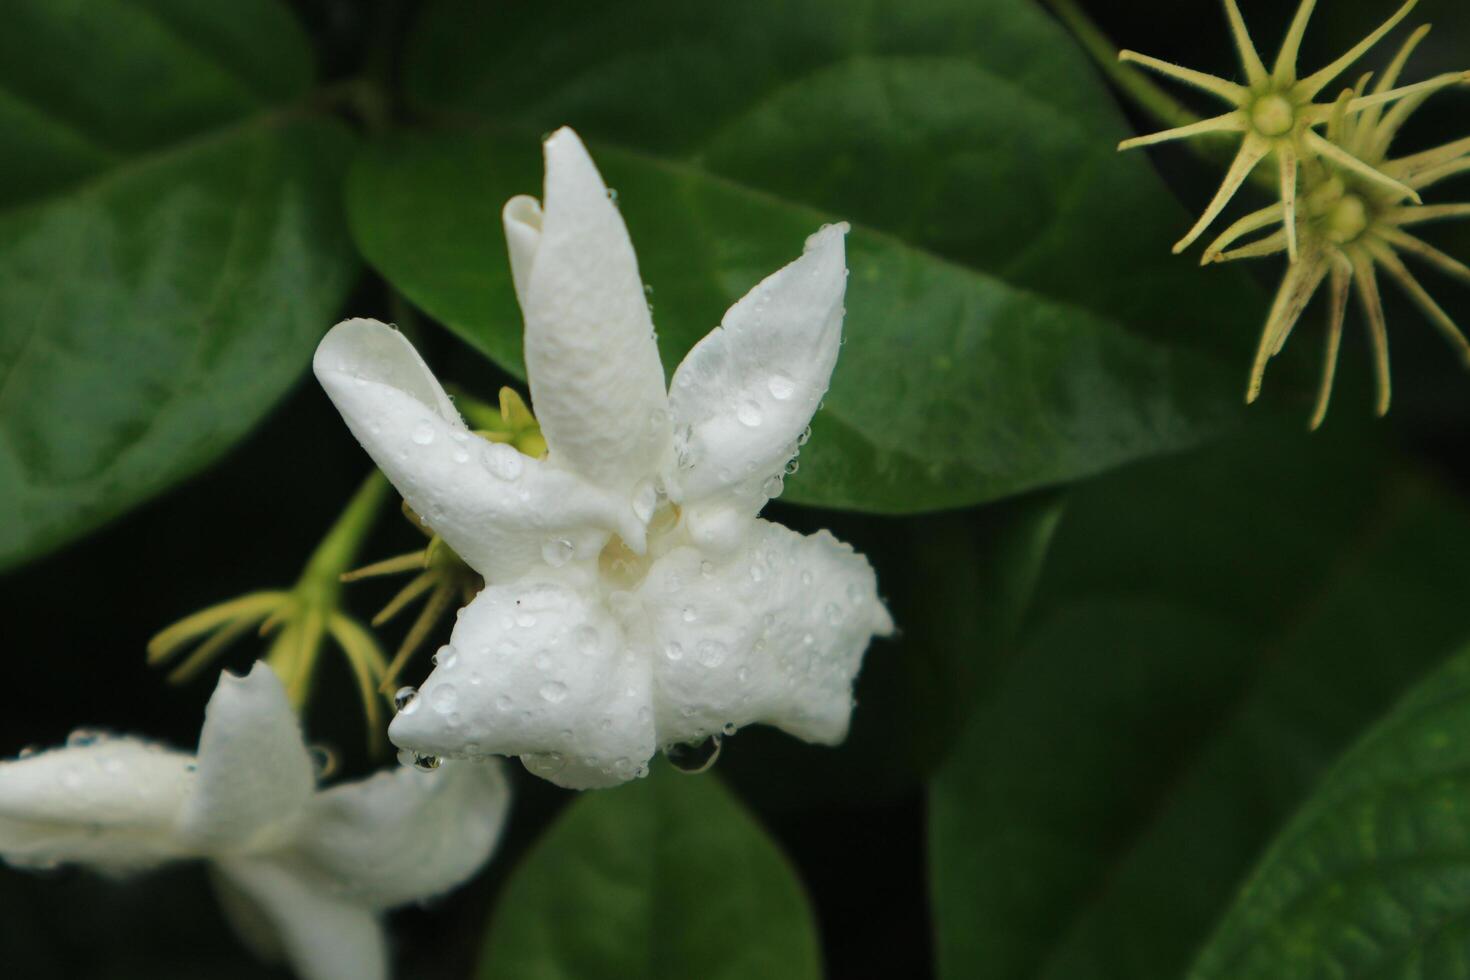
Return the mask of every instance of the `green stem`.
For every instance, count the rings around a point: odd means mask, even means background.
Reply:
[[[324,600],[334,604],[341,588],[341,576],[352,569],[362,545],[389,491],[389,484],[380,471],[374,470],[363,482],[310,557],[296,586],[297,593],[309,592],[312,600]]]
[[[1103,72],[1139,107],[1153,116],[1167,128],[1179,127],[1198,121],[1201,117],[1192,112],[1154,83],[1142,72],[1117,59],[1118,50],[1111,41],[1077,5],[1075,0],[1044,0],[1055,15],[1070,31]]]

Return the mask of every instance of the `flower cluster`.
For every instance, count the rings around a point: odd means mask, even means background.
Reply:
[[[208,705],[196,755],[133,737],[79,732],[63,747],[0,763],[0,858],[21,868],[77,863],[110,873],[136,872],[178,859],[208,862],[223,906],[244,940],[267,958],[283,957],[306,980],[371,980],[388,975],[383,911],[442,893],[474,875],[495,847],[510,799],[498,756],[518,756],[532,772],[574,789],[612,785],[644,774],[655,751],[709,763],[722,737],[749,723],[770,723],[811,742],[839,743],[848,729],[854,680],[871,637],[893,631],[868,561],[825,531],[806,537],[756,516],[783,488],[836,364],[844,314],[846,225],[820,228],[799,258],[760,283],[682,361],[667,388],[635,255],[621,216],[579,138],[565,129],[547,139],[545,203],[517,196],[503,210],[514,283],[526,318],[525,355],[537,416],[507,388],[496,411],[465,397],[453,401],[402,333],[374,320],[350,320],[333,327],[315,354],[315,373],[352,430],[403,497],[406,516],[431,539],[424,549],[351,570],[388,489],[377,473],[362,486],[289,589],[254,592],[203,610],[161,631],[148,646],[151,664],[175,663],[173,681],[194,677],[250,631],[273,636],[265,657],[244,678],[224,673]],[[321,649],[330,637],[351,664],[374,735],[382,696],[443,613],[463,603],[451,637],[422,688],[400,690],[389,735],[416,764],[324,790],[297,717],[309,701]],[[372,621],[377,627],[422,598],[425,604],[391,664],[341,602],[344,581],[410,571],[415,576]]]
[[[1258,164],[1272,156],[1278,164],[1279,202],[1240,218],[1204,250],[1203,263],[1287,253],[1289,265],[1267,319],[1251,371],[1246,398],[1256,400],[1268,360],[1279,352],[1321,283],[1329,282],[1330,311],[1325,363],[1310,427],[1320,427],[1328,407],[1349,292],[1355,287],[1366,316],[1375,362],[1379,415],[1389,408],[1390,390],[1386,325],[1376,273],[1381,270],[1398,283],[1470,366],[1470,343],[1399,258],[1400,251],[1409,253],[1464,281],[1470,281],[1470,267],[1403,230],[1407,226],[1470,214],[1467,204],[1423,205],[1420,192],[1441,179],[1470,170],[1470,140],[1463,139],[1395,160],[1389,157],[1390,144],[1407,119],[1432,93],[1470,79],[1470,72],[1452,72],[1400,87],[1397,82],[1409,57],[1428,31],[1427,25],[1413,32],[1373,87],[1367,74],[1332,102],[1316,102],[1317,95],[1407,16],[1418,0],[1410,0],[1377,29],[1330,65],[1303,78],[1298,75],[1295,61],[1315,0],[1301,1],[1273,67],[1268,71],[1250,38],[1235,0],[1224,1],[1247,81],[1243,85],[1126,51],[1119,57],[1207,90],[1233,104],[1232,111],[1200,122],[1123,142],[1121,149],[1212,133],[1242,133],[1242,143],[1221,187],[1195,226],[1175,247],[1176,252],[1188,247],[1217,217]],[[1235,246],[1243,237],[1268,232],[1249,244]]]

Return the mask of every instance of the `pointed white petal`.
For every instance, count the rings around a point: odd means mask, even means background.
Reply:
[[[543,216],[539,201],[528,195],[519,195],[510,199],[503,208],[502,216],[514,286],[518,300],[523,307],[527,304],[530,273],[540,241]]]
[[[625,493],[658,468],[669,448],[670,436],[664,378],[636,256],[622,218],[587,151],[573,130],[562,128],[546,140],[544,213],[529,274],[519,272],[528,260],[522,245],[512,244],[517,277],[524,276],[525,357],[534,408],[553,459],[603,486]]]
[[[180,831],[205,850],[273,846],[288,836],[315,788],[315,777],[298,720],[273,669],[259,660],[244,678],[224,672],[206,708],[199,746],[197,779],[181,814]]]
[[[655,563],[639,592],[652,625],[655,647],[655,702],[659,745],[696,740],[720,732],[725,725],[773,724],[806,741],[834,744],[845,738],[851,710],[853,682],[871,638],[891,634],[894,625],[876,592],[876,579],[868,561],[825,531],[807,537],[768,521],[754,521],[747,543],[730,558],[712,562],[705,552],[687,546],[673,550]]]
[[[44,867],[75,861],[110,873],[140,870],[190,853],[189,846],[174,833],[174,826],[195,776],[192,756],[138,738],[104,735],[86,744],[54,749],[0,764],[0,858],[15,866]]]
[[[236,859],[217,862],[215,869],[222,880],[218,885],[223,903],[246,943],[263,954],[280,949],[300,980],[388,980],[388,960],[385,933],[377,914],[365,906],[333,893],[328,882],[317,880],[309,868],[296,867],[282,859]],[[272,938],[263,932],[267,926],[275,931]]]
[[[669,400],[679,447],[676,494],[681,502],[694,503],[716,496],[738,498],[743,509],[754,515],[769,497],[779,494],[782,473],[827,389],[840,348],[846,275],[844,237],[849,227],[844,223],[825,227],[808,239],[803,256],[762,281],[728,311],[721,325],[696,344],[676,370]]]
[[[481,763],[450,761],[427,773],[407,766],[378,773],[368,779],[335,787],[315,797],[298,851],[334,883],[334,892],[380,910],[429,899],[458,886],[478,872],[489,857],[502,831],[511,796],[499,759]]]
[[[559,583],[524,582],[486,588],[462,611],[451,637],[451,652],[444,653],[416,697],[391,723],[388,736],[396,745],[422,753],[448,757],[517,755],[537,774],[572,789],[615,784],[633,777],[654,752],[648,658],[630,650],[600,595],[585,596]]]
[[[400,332],[380,322],[358,319],[337,324],[322,341],[313,359],[316,375],[353,432],[416,513],[469,564],[492,582],[506,581],[543,562],[548,543],[569,541],[579,558],[597,555],[611,530],[618,530],[636,547],[642,548],[642,525],[626,500],[601,492],[576,475],[471,433],[415,349]]]

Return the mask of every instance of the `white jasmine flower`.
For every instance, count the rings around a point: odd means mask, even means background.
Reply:
[[[318,792],[312,762],[281,684],[271,669],[259,662],[246,678],[224,674],[209,703],[196,756],[131,736],[75,733],[68,745],[0,764],[0,858],[19,867],[47,867],[76,862],[110,874],[140,871],[174,859],[206,858],[224,907],[243,938],[265,957],[283,957],[306,980],[371,980],[389,975],[382,911],[453,889],[477,871],[495,846],[508,804],[508,789],[498,768],[457,765],[430,774],[403,768]]]
[[[545,203],[517,196],[503,210],[513,278],[525,319],[525,356],[534,407],[549,451],[538,459],[473,434],[412,346],[394,329],[374,321],[351,320],[334,327],[317,351],[314,371],[353,431],[417,514],[486,580],[486,587],[463,611],[434,671],[389,727],[394,743],[427,756],[519,755],[530,770],[570,788],[610,785],[641,775],[655,751],[766,722],[808,741],[837,744],[848,731],[853,681],[870,638],[893,630],[868,561],[825,531],[806,537],[755,516],[775,496],[828,384],[840,346],[845,286],[844,225],[826,226],[809,239],[803,256],[754,287],[683,360],[667,392],[643,286],[623,220],[582,143],[564,128],[547,139]]]

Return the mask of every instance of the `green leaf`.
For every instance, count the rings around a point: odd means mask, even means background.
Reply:
[[[1470,976],[1470,898],[1465,869],[1470,846],[1470,650],[1465,650],[1420,684],[1342,758],[1271,847],[1200,956],[1191,979],[1425,977],[1437,980],[1462,980]]]
[[[973,503],[1067,480],[1208,438],[1233,420],[1259,312],[1257,293],[1233,271],[1201,270],[1168,252],[1188,219],[1142,158],[1114,152],[1123,128],[1108,92],[1063,30],[1028,0],[886,0],[856,7],[841,0],[612,4],[564,1],[530,5],[431,4],[411,44],[404,83],[425,116],[465,123],[448,131],[400,135],[370,149],[353,168],[347,203],[362,253],[405,295],[512,372],[520,373],[520,325],[500,230],[499,207],[512,194],[539,192],[539,136],[564,123],[579,129],[620,200],[650,286],[665,365],[670,368],[746,289],[799,254],[804,238],[825,222],[850,220],[847,343],[789,496],[800,502],[887,512],[912,512]]]
[[[687,980],[734,980],[753,977],[819,978],[819,955],[812,914],[800,885],[779,849],[713,775],[684,776],[660,764],[647,780],[579,796],[517,868],[500,894],[478,975],[483,980]]]
[[[1211,452],[1142,466],[1073,490],[1038,590],[1036,609],[1010,668],[979,706],[930,791],[930,862],[940,977],[984,980],[1171,980],[1181,975],[1262,848],[1339,751],[1411,681],[1465,637],[1462,558],[1470,548],[1470,520],[1458,506],[1354,432],[1235,441]],[[1288,969],[1275,977],[1308,976]]]
[[[312,54],[287,9],[272,0],[202,6],[180,0],[98,0],[84,4],[25,0],[7,5],[0,45],[0,510],[0,567],[12,565],[66,542],[203,467],[249,431],[307,365],[314,344],[339,306],[356,271],[337,196],[351,141],[342,126],[307,109]]]

